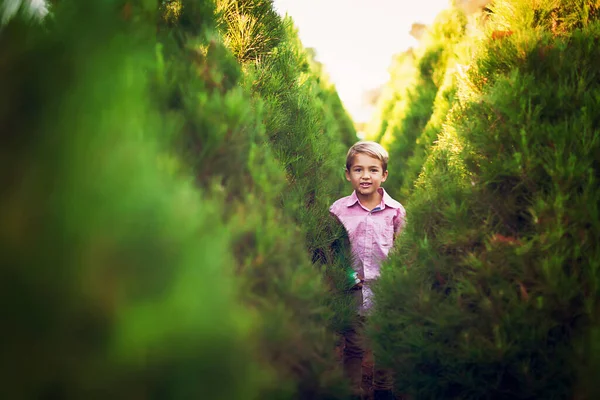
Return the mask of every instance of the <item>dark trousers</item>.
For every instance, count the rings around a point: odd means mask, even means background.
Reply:
[[[358,316],[354,325],[349,329],[344,332],[344,349],[343,356],[344,370],[347,377],[350,381],[353,394],[358,395],[362,395],[362,366],[365,353],[365,350],[369,348],[368,344],[364,335],[364,327],[366,319],[364,316]],[[373,390],[392,390],[393,386],[393,381],[391,371],[385,369],[379,368],[376,360],[374,357],[373,380]],[[362,302],[362,291],[356,290],[351,294],[357,298],[357,302]]]

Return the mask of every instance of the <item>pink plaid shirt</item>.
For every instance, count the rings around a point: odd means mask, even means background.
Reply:
[[[370,308],[372,295],[369,286],[369,282],[377,278],[380,274],[380,264],[388,255],[393,245],[395,238],[404,226],[406,213],[404,207],[388,195],[382,187],[377,190],[382,194],[382,200],[379,206],[370,211],[361,204],[355,192],[349,196],[339,199],[331,205],[330,212],[339,219],[348,233],[355,262],[354,269],[366,280],[363,289],[363,311]]]

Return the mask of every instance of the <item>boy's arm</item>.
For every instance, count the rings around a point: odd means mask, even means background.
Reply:
[[[335,201],[329,208],[329,210],[330,214],[334,216],[339,220],[339,219],[337,211],[337,205]]]
[[[354,281],[354,285],[348,290],[355,290],[362,289],[364,278],[360,273],[356,272],[356,275],[353,277]],[[329,208],[330,215],[342,226],[344,226],[340,217],[338,214],[338,210],[335,203]],[[350,243],[348,240],[348,234],[346,228],[344,227],[344,233],[345,231],[344,240],[346,243],[347,248],[350,249]],[[351,260],[349,260],[351,264]]]
[[[406,224],[406,212],[403,206],[399,206],[401,207],[397,209],[397,211],[396,215],[393,220],[394,226],[394,240],[397,238],[405,226]]]

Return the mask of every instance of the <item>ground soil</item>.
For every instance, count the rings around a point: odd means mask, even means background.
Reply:
[[[373,359],[371,351],[367,351],[363,359],[363,363],[362,368],[363,376],[362,387],[365,395],[364,400],[373,400],[372,382],[373,384]]]

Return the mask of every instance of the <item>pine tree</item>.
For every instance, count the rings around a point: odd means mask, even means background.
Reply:
[[[259,394],[259,365],[247,344],[255,324],[237,297],[237,285],[231,266],[233,261],[229,252],[230,230],[217,216],[223,206],[202,194],[187,180],[177,176],[168,168],[175,156],[165,145],[164,135],[170,133],[153,100],[148,81],[156,72],[154,40],[153,10],[138,4],[124,15],[123,3],[115,1],[86,3],[64,0],[53,11],[53,20],[44,28],[27,24],[17,15],[0,33],[2,99],[0,103],[0,118],[9,135],[2,135],[2,240],[2,290],[6,303],[3,335],[2,398],[90,398],[175,397],[246,398]],[[197,284],[217,275],[209,284]]]
[[[276,376],[264,396],[276,398],[336,398],[345,396],[345,384],[334,353],[334,331],[345,324],[347,304],[335,294],[343,289],[343,269],[332,248],[344,230],[328,218],[327,209],[343,185],[339,171],[344,164],[339,129],[332,117],[336,104],[324,106],[320,97],[325,90],[319,85],[290,20],[284,21],[273,12],[266,12],[272,6],[270,1],[217,2],[217,25],[224,40],[215,39],[202,47],[197,67],[205,74],[199,84],[213,88],[200,106],[194,91],[187,87],[174,87],[178,96],[190,99],[182,103],[184,112],[206,109],[212,103],[215,107],[200,115],[195,114],[181,134],[181,148],[204,187],[217,178],[227,196],[223,200],[237,211],[230,221],[235,230],[234,246],[239,268],[245,283],[242,297],[260,317],[263,328],[258,334],[258,351],[264,363]],[[229,49],[238,62],[229,68],[220,52]],[[206,126],[223,127],[214,137],[206,137]],[[203,40],[192,31],[186,38],[191,42]],[[192,75],[182,75],[170,81],[191,81]],[[180,51],[184,54],[194,45],[184,45]],[[265,40],[275,34],[277,40]],[[234,154],[231,146],[240,146]],[[285,137],[275,134],[285,130]]]
[[[326,217],[327,203],[341,194],[343,158],[340,128],[334,115],[345,115],[328,87],[320,83],[289,21],[282,22],[267,2],[238,2],[230,8],[216,8],[212,1],[163,1],[159,3],[110,0],[89,8],[70,0],[58,1],[43,29],[14,20],[0,33],[2,60],[0,120],[12,135],[2,138],[4,194],[1,199],[7,222],[1,241],[5,263],[19,268],[4,269],[3,290],[18,311],[8,322],[4,370],[11,366],[10,385],[2,386],[6,397],[89,397],[102,392],[102,397],[313,398],[344,398],[347,389],[334,355],[335,330],[344,324],[343,258],[348,246],[341,227]],[[287,78],[270,81],[272,91],[261,92],[261,73],[278,71]],[[251,26],[250,38],[237,48],[231,32]],[[290,131],[289,141],[278,141],[277,132]],[[307,160],[283,158],[294,153]],[[22,170],[17,180],[8,171]],[[244,20],[251,25],[229,23]]]
[[[369,136],[379,141],[388,149],[390,156],[390,173],[386,186],[393,196],[405,202],[412,190],[414,182],[418,176],[427,152],[435,140],[439,116],[433,116],[434,110],[443,115],[442,106],[435,103],[447,102],[452,93],[440,88],[445,84],[446,67],[453,64],[454,53],[457,43],[461,41],[465,33],[467,20],[464,14],[459,9],[450,9],[444,11],[437,16],[432,26],[428,28],[422,42],[422,46],[397,57],[390,70],[391,78],[387,88],[388,93],[382,99],[379,105],[381,109],[379,119],[371,123]]]
[[[596,77],[599,54],[596,44],[600,24],[597,3],[589,1],[498,1],[492,7],[480,39],[473,33],[473,56],[456,76],[456,96],[435,145],[425,163],[407,211],[410,220],[393,258],[386,264],[376,292],[376,313],[371,331],[380,359],[396,371],[398,389],[421,399],[539,399],[595,398],[599,395],[592,377],[598,374],[598,281],[599,249],[594,238],[599,236],[598,207],[600,196],[597,179],[600,155],[599,122],[596,113],[600,90]]]

